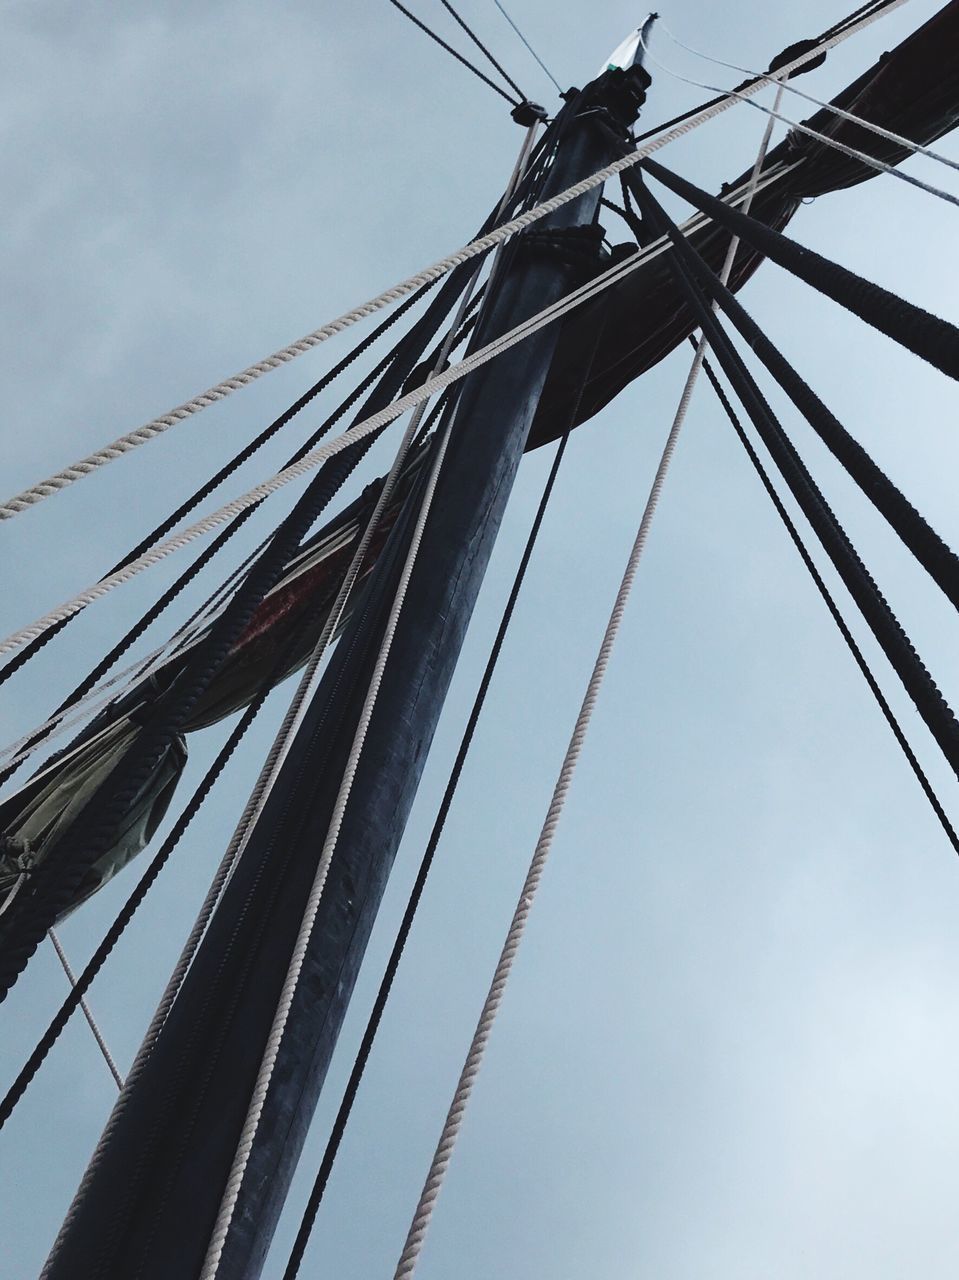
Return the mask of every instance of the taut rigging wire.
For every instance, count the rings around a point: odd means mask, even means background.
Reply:
[[[867,569],[753,379],[710,308],[696,278],[698,258],[641,181],[633,179],[630,186],[645,215],[657,234],[665,227],[677,252],[668,257],[679,285],[732,384],[784,478],[893,667],[954,772],[959,776],[959,723]]]
[[[720,306],[825,445],[884,518],[955,607],[959,610],[959,558],[848,432],[790,364],[727,288],[701,260],[695,270],[707,294]],[[862,297],[874,290],[896,324],[891,335],[918,355],[929,349],[936,368],[959,379],[959,330],[810,252],[802,277],[815,287],[818,273],[808,268],[817,265],[819,274],[834,267],[842,283]],[[803,259],[801,247],[776,233],[778,247],[789,246],[796,257]],[[931,329],[935,343],[915,341],[917,326],[921,338]],[[869,322],[872,310],[860,306],[855,313]],[[779,258],[786,266],[791,259],[784,252]],[[830,295],[842,302],[844,294],[832,291]],[[891,325],[874,325],[889,334]],[[655,177],[667,172],[656,165]],[[676,191],[681,184],[670,181],[670,188]]]
[[[390,3],[455,59],[464,65],[498,94],[514,106],[522,105],[523,97],[518,89],[520,96],[517,100],[512,97],[474,64],[456,50],[426,24],[401,3],[401,0],[389,0]],[[453,15],[464,25],[457,15]]]
[[[789,81],[775,81],[765,73],[758,73],[714,57],[691,47],[675,36],[662,19],[658,25],[676,45],[700,58],[720,66],[745,73],[752,79],[766,79],[771,83],[780,83],[787,91],[840,118],[897,145],[958,171],[959,162],[901,135],[895,133],[832,103],[824,101],[800,89]]]
[[[499,0],[494,0],[494,3],[528,51],[550,80],[558,92],[562,94],[562,87],[507,11]]]

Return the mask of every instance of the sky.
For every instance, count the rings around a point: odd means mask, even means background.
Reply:
[[[953,1169],[959,1134],[956,1100],[959,865],[719,408],[704,384],[697,389],[547,873],[421,1259],[422,1280],[535,1277],[882,1280],[955,1276]],[[217,3],[83,6],[7,1],[0,61],[0,146],[5,182],[0,333],[4,357],[4,489],[11,494],[328,320],[468,240],[503,187],[521,138],[505,104],[382,0],[336,5]],[[303,1275],[391,1277],[531,852],[688,366],[680,349],[574,435],[435,868],[314,1234]],[[355,329],[2,527],[4,635],[86,586],[366,331]],[[957,387],[768,264],[743,291],[743,301],[817,391],[952,546],[959,545],[955,492]],[[316,1118],[264,1276],[278,1280],[552,459],[549,448],[525,458]],[[110,1108],[114,1086],[84,1024],[75,1018],[0,1139],[0,1230],[3,1280],[36,1276]],[[93,988],[91,1002],[121,1069],[127,1069],[283,710],[282,690],[205,807]],[[887,176],[800,209],[794,237],[928,309],[954,320],[954,208]],[[773,395],[790,431],[953,707],[959,703],[956,618],[801,422]],[[89,610],[3,690],[4,739],[27,732],[180,570],[173,558]],[[754,67],[844,15],[834,0],[791,6],[695,2],[662,7],[671,31],[727,61]],[[510,11],[562,85],[585,82],[645,12],[614,0],[564,7],[512,0]],[[666,161],[713,190],[748,167],[763,129],[760,114],[741,105],[664,152]],[[64,978],[47,946],[1,1009],[0,1078],[11,1080],[64,993]],[[910,0],[800,83],[819,97],[835,93],[940,7]],[[463,0],[462,12],[530,95],[554,106],[554,90],[489,0]],[[855,629],[954,821],[959,817],[955,782],[868,636]],[[61,938],[79,969],[130,889],[130,871],[64,924]],[[335,400],[331,394],[230,482],[229,497],[270,474]],[[648,127],[708,96],[656,69],[642,121]],[[688,56],[659,34],[656,56],[686,76],[729,85],[737,75]],[[230,728],[193,735],[182,803]],[[290,491],[257,517],[231,553],[230,568],[295,500]],[[415,8],[466,53],[465,38],[433,0]],[[955,172],[916,157],[906,170],[956,192]],[[387,440],[346,496],[389,465]],[[208,575],[184,601],[179,617],[217,583]],[[959,159],[956,137],[936,146]]]

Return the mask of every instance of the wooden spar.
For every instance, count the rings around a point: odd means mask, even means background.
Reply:
[[[52,1280],[137,1275],[143,1280],[199,1277],[318,858],[416,513],[412,500],[396,526],[332,659],[144,1071],[130,1091],[44,1274]],[[398,847],[556,345],[557,326],[548,326],[466,379],[452,422],[447,453],[358,769],[311,941],[216,1276],[225,1280],[248,1280],[259,1275],[305,1138],[395,853]],[[563,232],[594,223],[601,193],[598,187],[557,212],[535,235],[536,252],[521,244],[507,257],[477,328],[473,346],[483,345],[565,295],[576,281],[576,261],[561,248]],[[646,76],[638,71],[608,71],[582,93],[570,92],[543,196],[559,191],[608,163],[616,149],[615,134],[598,126],[599,115],[623,136],[642,98]]]

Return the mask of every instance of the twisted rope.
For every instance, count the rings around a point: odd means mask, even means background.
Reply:
[[[739,92],[724,95],[650,140],[636,150],[445,257],[285,347],[102,448],[0,504],[0,520],[13,517],[216,402],[310,350],[349,327],[496,245],[679,138],[764,88],[767,82],[765,78]],[[783,80],[802,65],[902,6],[908,0],[895,0],[880,11],[872,12],[788,62],[768,79]]]

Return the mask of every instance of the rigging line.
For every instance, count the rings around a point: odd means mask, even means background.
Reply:
[[[101,1031],[85,998],[80,996],[79,1004],[104,1060],[119,1090],[123,1089],[123,1079]],[[77,980],[56,931],[50,927],[48,934],[71,988],[76,988]]]
[[[715,372],[707,358],[704,362],[704,371],[776,510],[878,705],[955,852],[959,855],[959,838],[884,694],[804,543],[798,530],[788,513]]]
[[[248,1111],[199,1280],[213,1280],[217,1273],[278,1053],[306,954],[339,832],[403,604],[448,444],[449,428],[438,440],[435,457],[368,690],[343,776],[314,880],[294,947],[288,972],[281,991]]]
[[[443,5],[470,38],[502,76],[523,102],[529,101],[528,97],[502,66],[499,62],[452,5],[449,0],[440,0]]]
[[[281,992],[229,1176],[199,1280],[212,1280],[216,1275],[260,1119],[289,1012],[293,1002],[341,826],[394,637],[448,445],[452,420],[449,416],[435,438],[435,454],[411,538],[338,791],[317,869]],[[340,617],[382,513],[388,502],[427,404],[422,400],[413,413],[363,539],[351,565],[354,580],[345,580],[337,599]],[[304,695],[286,734],[282,737],[259,811],[266,802],[313,691],[314,674],[300,684]],[[482,272],[481,265],[474,273],[461,300],[459,310],[433,364],[434,373],[445,363]],[[505,209],[529,159],[540,122],[534,121],[527,129],[511,179],[498,211]],[[327,632],[332,635],[339,616]]]
[[[0,504],[0,520],[14,517],[103,466],[295,358],[477,255],[483,254],[511,236],[697,128],[764,88],[768,80],[764,79],[735,92],[723,94],[667,126],[657,126],[653,136],[643,135],[641,147],[521,214],[301,338],[158,417]],[[903,5],[908,0],[892,0],[880,11],[872,13],[802,53],[778,69],[772,79],[784,79],[824,51],[836,46]]]
[[[714,222],[739,233],[764,257],[785,269],[875,329],[916,355],[953,380],[959,380],[959,327],[923,309],[774,230],[715,200],[707,193],[656,162],[648,161],[643,168],[673,192],[709,215]]]
[[[642,182],[631,178],[635,197],[655,230],[667,229],[675,249],[668,262],[676,280],[717,353],[718,360],[732,382],[755,427],[887,657],[954,772],[959,776],[959,723],[944,696],[914,648],[911,641],[757,385],[745,363],[713,313],[696,278],[696,264],[701,261]]]
[[[894,143],[915,154],[919,154],[953,169],[959,171],[959,162],[919,144],[913,140],[884,128],[858,115],[809,94],[787,81],[778,81],[787,91],[807,101],[884,139]],[[723,67],[745,73],[754,78],[770,80],[766,73],[756,72],[719,59],[691,47],[675,36],[661,19],[659,26],[676,45],[697,57]]]
[[[44,631],[191,542],[230,520],[240,512],[317,467],[323,462],[384,426],[439,390],[444,389],[614,284],[668,248],[666,237],[658,237],[653,244],[612,267],[597,277],[437,375],[368,418],[360,421],[331,441],[305,455],[296,463],[153,548],[121,569],[96,583],[40,618],[0,642],[0,654],[8,652],[26,643]],[[762,186],[778,181],[784,171],[775,171]],[[708,219],[690,219],[688,226],[705,225]]]
[[[811,41],[799,43],[803,47],[808,46],[809,52],[808,61],[835,46],[834,37],[838,35],[854,34],[853,23],[856,31],[882,15],[887,8],[896,7],[895,0],[883,0],[878,4],[867,4],[858,9]],[[656,127],[636,136],[634,140],[639,143],[656,134],[659,130],[668,129],[711,107],[727,95],[722,91],[718,96],[685,111]],[[743,92],[762,82],[769,83],[769,79],[778,77],[782,68],[773,75],[770,71],[753,80],[747,80],[736,87],[738,91]],[[795,63],[790,63],[789,76],[799,66]],[[785,52],[797,46],[791,44]]]
[[[886,475],[862,446],[843,426],[725,286],[698,260],[696,274],[707,293],[720,307],[825,445],[954,606],[959,610],[959,558]],[[933,321],[951,342],[940,342],[944,346],[951,346],[952,360],[936,364],[943,371],[959,378],[959,330],[925,315],[926,321]],[[888,295],[893,311],[909,312],[907,304]],[[918,343],[911,343],[909,348],[914,351]]]
[[[959,196],[953,194],[904,172],[882,161],[816,130],[802,122],[798,122],[745,97],[736,90],[729,90],[730,96],[741,98],[754,108],[789,126],[790,130],[798,131],[860,162],[877,171],[894,177],[955,206],[959,206]],[[649,59],[669,75],[682,82],[709,90],[716,88],[682,75],[667,66],[649,52],[648,47],[644,44]],[[762,84],[779,83],[780,77],[778,73],[774,76],[763,75]]]
[[[499,0],[493,0],[493,2],[537,63],[551,81],[558,93],[563,94],[561,86],[507,11]]]
[[[668,436],[639,527],[552,796],[547,814],[469,1049],[393,1279],[408,1280],[413,1274],[481,1063],[543,872],[620,626],[665,477],[673,455],[692,388],[692,379],[688,377],[680,405]]]
[[[417,17],[398,0],[389,0],[397,9],[445,50],[465,66],[503,98],[514,106],[521,106],[522,96],[521,91],[517,90],[520,94],[520,100],[515,100],[482,71],[445,41],[427,25]]]
[[[493,1026],[552,844],[634,581],[665,480],[705,357],[706,345],[703,341],[697,348],[684,385],[586,691],[553,792],[549,808],[480,1017],[395,1272],[394,1280],[410,1280],[415,1270]],[[748,209],[757,188],[772,132],[771,124],[766,126],[746,189],[745,204]],[[722,269],[723,279],[729,278],[738,245],[735,237],[729,245]]]

